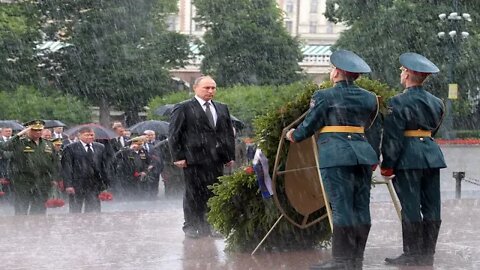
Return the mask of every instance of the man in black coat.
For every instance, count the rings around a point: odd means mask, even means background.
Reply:
[[[196,80],[193,86],[196,97],[178,104],[174,108],[170,119],[169,132],[169,141],[171,145],[174,163],[178,167],[183,168],[185,176],[185,183],[186,187],[183,201],[185,222],[183,228],[186,236],[192,238],[211,234],[210,227],[206,219],[207,207],[207,201],[213,195],[208,186],[218,182],[218,177],[223,174],[224,165],[232,166],[235,155],[235,147],[233,129],[229,111],[227,105],[212,101],[216,91],[216,83],[210,76],[202,76]]]
[[[104,146],[100,143],[94,142],[95,136],[93,129],[87,127],[79,129],[79,141],[67,145],[63,151],[62,162],[65,190],[69,196],[69,206],[70,213],[81,213],[83,203],[85,203],[84,212],[101,212],[101,203],[98,197],[101,191],[105,190],[109,185],[109,179],[107,167],[107,153]]]

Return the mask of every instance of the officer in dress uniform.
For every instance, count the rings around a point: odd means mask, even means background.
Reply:
[[[124,197],[136,198],[147,197],[149,186],[147,174],[153,168],[150,164],[150,158],[143,148],[143,145],[146,140],[142,135],[131,139],[129,148],[124,148],[117,152],[113,161],[113,165],[117,174],[115,179],[119,181],[121,187],[119,191],[120,195]]]
[[[363,73],[372,71],[365,61],[353,52],[339,49],[330,56],[333,67],[330,73],[330,79],[334,84],[333,88],[317,91],[313,96],[310,109],[303,122],[295,129],[290,130],[286,135],[291,142],[298,142],[308,138],[318,131],[320,134],[317,142],[319,154],[319,165],[322,177],[333,212],[332,260],[312,266],[311,269],[361,269],[363,264],[363,255],[371,224],[369,207],[372,170],[378,162],[380,130],[370,133],[374,135],[370,144],[365,132],[375,121],[378,111],[378,103],[376,95],[355,85],[354,81]]]
[[[27,215],[30,206],[30,214],[46,214],[46,209],[45,204],[52,186],[52,177],[56,175],[57,165],[57,161],[51,142],[41,138],[42,131],[45,123],[41,120],[34,120],[23,124],[28,127],[23,130],[2,145],[3,150],[12,151],[11,163],[10,169],[15,196],[14,205],[14,209],[15,215]]]
[[[440,194],[440,168],[445,168],[446,166],[442,152],[432,137],[438,131],[444,115],[444,106],[442,101],[425,90],[422,85],[425,80],[430,74],[440,72],[436,65],[423,56],[415,53],[405,53],[400,56],[401,72],[401,83],[406,88],[404,92],[393,97],[389,102],[388,111],[384,124],[384,135],[382,145],[383,161],[381,165],[381,172],[384,177],[393,179],[393,183],[402,206],[402,220],[403,254],[396,258],[385,258],[386,264],[403,265],[433,265],[433,257],[441,222],[440,209],[441,205]]]

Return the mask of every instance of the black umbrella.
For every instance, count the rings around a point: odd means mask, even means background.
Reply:
[[[155,109],[153,113],[156,115],[163,116],[168,116],[172,113],[173,107],[174,109],[175,104],[165,104]]]
[[[169,123],[164,121],[154,120],[150,120],[146,121],[140,122],[130,127],[129,129],[132,133],[141,134],[146,130],[150,130],[155,131],[156,135],[156,136],[163,135],[168,135],[168,131]]]
[[[65,132],[68,136],[77,135],[79,130],[83,127],[87,127],[92,128],[95,134],[95,139],[109,139],[116,138],[117,134],[112,130],[108,128],[102,126],[98,124],[92,123],[88,123],[90,124],[84,124],[73,127],[65,131]]]
[[[26,128],[24,126],[15,120],[0,120],[0,128],[10,128],[15,131],[20,131]]]
[[[66,127],[67,125],[62,122],[58,120],[44,120],[45,124],[45,128],[49,128],[62,127]]]
[[[241,129],[245,128],[245,124],[240,120],[234,116],[232,115],[230,115],[231,120],[233,125],[236,129]]]

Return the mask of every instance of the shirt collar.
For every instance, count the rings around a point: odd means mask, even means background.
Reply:
[[[196,95],[195,94],[195,98],[203,107],[204,105],[207,101],[204,100]],[[209,104],[212,104],[212,100],[211,100],[207,102],[211,103]]]

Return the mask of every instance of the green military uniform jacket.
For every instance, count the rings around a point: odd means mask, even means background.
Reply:
[[[296,129],[293,134],[294,141],[301,141],[311,136],[322,127],[329,126],[356,126],[369,128],[376,117],[378,105],[376,95],[355,85],[352,81],[339,81],[331,88],[317,91],[313,96],[311,108],[304,120]],[[372,137],[369,143],[365,134],[355,133],[321,133],[317,141],[319,156],[319,163],[320,168],[362,165],[372,165],[378,163],[378,157],[380,142],[380,137],[381,129],[369,133]]]
[[[137,154],[134,150],[128,148],[124,148],[117,152],[115,156],[113,165],[116,173],[116,179],[119,179],[124,182],[133,183],[137,183],[141,180],[145,181],[148,179],[140,179],[139,173],[143,172],[147,172],[148,167],[150,163],[150,159],[143,149],[140,149]]]
[[[440,148],[432,137],[404,137],[405,130],[423,130],[432,131],[432,136],[438,131],[444,115],[444,106],[442,101],[430,93],[424,90],[422,86],[415,86],[407,89],[402,93],[395,96],[389,101],[388,110],[384,123],[384,132],[382,146],[382,156],[383,154],[382,168],[405,169],[414,169],[445,168],[446,164]]]
[[[12,152],[10,167],[10,172],[15,189],[27,189],[38,188],[44,191],[48,191],[51,187],[51,182],[54,176],[57,175],[57,166],[58,162],[57,157],[54,153],[53,146],[50,142],[40,138],[38,145],[33,141],[26,137],[13,136],[12,139],[2,144],[1,149]]]

